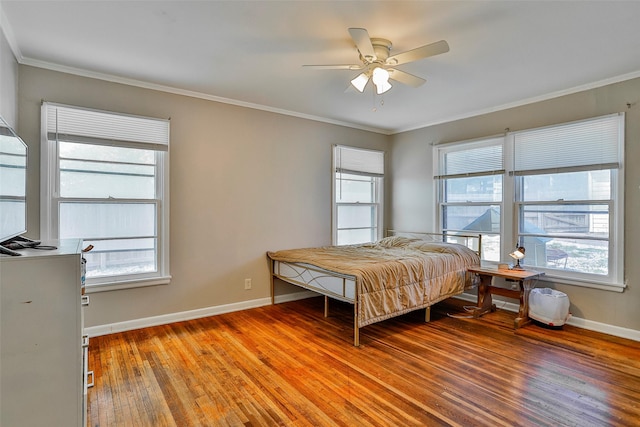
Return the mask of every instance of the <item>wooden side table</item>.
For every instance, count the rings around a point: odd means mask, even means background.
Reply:
[[[529,270],[517,270],[501,269],[485,267],[472,267],[467,270],[480,276],[480,282],[478,293],[477,307],[473,312],[474,317],[477,318],[490,311],[495,311],[495,306],[492,302],[492,294],[494,294],[516,299],[519,299],[519,311],[514,323],[514,328],[516,329],[530,322],[528,315],[529,309],[529,294],[536,280],[545,273]],[[493,286],[491,284],[493,277],[498,277],[513,281],[518,283],[518,289],[510,289]]]

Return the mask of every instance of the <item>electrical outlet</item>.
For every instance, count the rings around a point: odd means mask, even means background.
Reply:
[[[252,280],[250,278],[246,278],[244,282],[244,289],[246,290],[250,290],[252,287]]]

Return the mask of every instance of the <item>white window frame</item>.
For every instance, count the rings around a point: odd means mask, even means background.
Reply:
[[[545,277],[554,282],[579,286],[622,292],[626,286],[624,275],[624,121],[624,113],[609,116],[618,116],[619,128],[616,167],[605,163],[599,168],[611,170],[611,199],[607,201],[584,201],[585,204],[595,204],[600,203],[609,205],[609,266],[607,276],[566,271],[560,269],[546,268],[535,266],[536,270],[545,271]],[[532,129],[516,132],[510,132],[502,136],[504,161],[503,194],[501,219],[501,262],[510,260],[508,254],[513,251],[518,240],[519,220],[520,207],[529,203],[519,199],[519,176],[514,170],[515,137],[518,133],[536,130]],[[475,140],[433,146],[434,170],[440,171],[443,153],[448,151],[479,143]],[[438,231],[443,233],[443,219],[441,213],[444,205],[442,189],[446,176],[436,176],[434,180],[436,187],[436,218]],[[553,168],[547,173],[558,173],[574,170],[586,170],[580,166],[564,168]],[[541,129],[564,126],[569,124],[602,119],[597,117],[592,119],[550,126]],[[561,201],[546,201],[545,204],[564,203]],[[498,263],[483,260],[483,264],[496,264]],[[571,201],[566,204],[574,204],[580,201]],[[533,201],[529,204],[540,204],[540,202]]]
[[[577,272],[571,272],[561,269],[549,269],[536,266],[535,268],[545,272],[546,276],[562,283],[622,292],[626,286],[624,277],[624,155],[625,113],[618,113],[588,119],[508,133],[504,139],[512,154],[508,160],[509,180],[513,186],[513,199],[512,230],[513,242],[518,242],[520,225],[520,209],[527,205],[595,205],[599,204],[608,206],[609,214],[608,249],[608,275],[600,275]],[[547,156],[551,161],[548,169],[525,171],[531,167],[517,165],[517,139],[519,135],[541,131],[592,124],[597,126],[598,122],[608,122],[617,128],[617,138],[612,138],[606,149],[602,149],[603,154],[590,152],[578,144],[565,146],[573,149],[560,148],[555,153],[550,146]],[[520,192],[522,176],[529,176],[537,174],[555,174],[588,170],[610,170],[610,200],[532,201],[524,201]],[[520,157],[530,164],[542,164],[540,160],[531,159],[541,153],[545,154],[546,149],[536,147],[534,152],[527,152]],[[588,165],[581,160],[582,157],[597,158],[601,156],[605,159]],[[588,146],[599,148],[601,144],[592,144]]]
[[[166,121],[166,141],[158,143],[134,141],[120,141],[113,139],[109,141],[96,139],[96,144],[116,147],[137,147],[156,151],[156,199],[133,200],[117,199],[119,203],[136,202],[150,203],[156,205],[156,227],[157,239],[156,262],[157,268],[155,272],[94,278],[87,278],[86,289],[89,293],[164,284],[170,283],[171,278],[169,268],[169,169],[169,120],[130,115],[48,102],[43,102],[41,118],[41,182],[40,239],[46,241],[59,241],[59,223],[60,205],[65,202],[77,202],[88,201],[94,203],[110,202],[105,199],[60,198],[60,176],[58,143],[56,138],[51,139],[48,130],[52,126],[48,119],[48,111],[53,111],[57,108],[97,113],[145,120]],[[91,143],[92,138],[86,138],[85,143]],[[79,137],[80,142],[85,137]],[[67,136],[72,139],[77,137]]]
[[[491,137],[441,145],[434,148],[434,169],[438,174],[435,178],[437,205],[437,210],[435,216],[438,226],[438,232],[451,235],[475,233],[473,231],[444,227],[444,212],[447,207],[477,207],[498,205],[503,217],[505,208],[504,199],[505,190],[504,173],[504,143],[502,137]],[[498,175],[503,176],[501,199],[494,201],[445,201],[446,193],[446,179],[457,178],[467,178],[477,176],[491,176]],[[468,170],[462,171],[463,165],[459,164],[448,170],[444,167],[446,156],[453,153],[461,153],[460,162],[468,161],[470,165],[474,165]],[[484,154],[488,157],[479,162],[475,156],[478,150],[482,151],[497,146],[501,147],[502,156],[498,157],[487,150]],[[503,230],[503,223],[501,222],[500,232],[491,234],[499,235],[502,242]],[[483,238],[483,247],[487,246],[489,239]],[[487,253],[481,248],[481,254]]]
[[[332,245],[338,245],[338,207],[351,205],[356,206],[371,206],[375,207],[376,215],[376,237],[372,240],[380,240],[383,236],[384,212],[384,152],[379,150],[366,149],[341,145],[334,145],[332,157]],[[338,202],[337,197],[340,178],[336,175],[342,172],[372,178],[376,200],[372,203],[350,202]],[[341,161],[341,153],[350,153],[349,161]]]

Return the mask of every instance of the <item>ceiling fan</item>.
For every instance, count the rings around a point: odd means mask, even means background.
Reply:
[[[389,79],[414,87],[420,87],[426,80],[393,67],[443,53],[449,52],[449,44],[443,40],[390,56],[392,44],[389,40],[378,38],[370,38],[366,28],[349,28],[349,32],[358,50],[361,64],[333,65],[303,65],[307,68],[323,69],[363,70],[360,74],[351,81],[351,85],[362,93],[370,79],[374,82],[377,94],[383,94],[393,86],[389,83]]]

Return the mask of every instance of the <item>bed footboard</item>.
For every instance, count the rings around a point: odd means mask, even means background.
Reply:
[[[309,265],[300,263],[283,262],[272,260],[272,278],[278,278],[284,281],[295,285],[345,302],[352,303],[357,299],[356,277],[333,272]]]
[[[279,279],[283,281],[320,294],[324,296],[324,316],[329,317],[329,298],[335,299],[352,304],[354,307],[354,346],[359,346],[359,334],[360,328],[358,318],[358,301],[357,294],[356,277],[329,271],[305,264],[283,262],[274,260],[269,257],[270,271],[271,299],[272,304],[275,304],[275,278]]]

